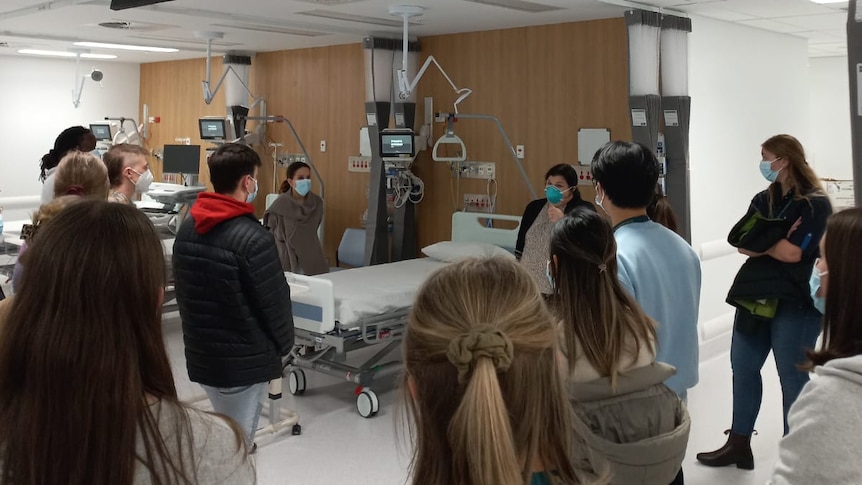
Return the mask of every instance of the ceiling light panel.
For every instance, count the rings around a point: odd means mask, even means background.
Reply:
[[[325,10],[309,10],[311,11],[297,12],[297,14],[306,16],[359,23],[392,27],[401,27],[403,23],[401,20],[397,20],[352,14]]]
[[[64,57],[75,58],[80,54],[74,52],[56,51],[37,49],[21,49],[16,52],[21,54],[36,55],[43,56]],[[89,59],[117,59],[117,56],[104,54],[81,53],[79,57]]]
[[[540,13],[552,11],[563,10],[562,7],[553,6],[521,0],[463,0],[467,2],[480,4],[499,7],[515,10],[528,13]]]
[[[156,47],[120,44],[105,43],[97,42],[75,42],[74,46],[97,48],[108,49],[125,50],[146,52],[169,53],[179,52],[179,49],[173,48]]]
[[[224,24],[212,24],[213,27],[226,28],[253,31],[257,32],[274,33],[288,35],[308,37],[316,37],[330,35],[330,33],[287,28],[265,25],[237,23],[226,23]]]

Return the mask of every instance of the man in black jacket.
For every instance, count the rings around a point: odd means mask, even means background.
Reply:
[[[216,412],[232,417],[245,432],[248,446],[253,441],[268,381],[282,377],[282,356],[288,355],[295,341],[289,288],[285,279],[273,237],[256,219],[251,204],[258,192],[257,175],[261,162],[257,154],[246,145],[224,144],[207,160],[215,193],[201,193],[177,234],[173,251],[173,261],[177,301],[182,321],[188,372],[191,381],[202,384]]]

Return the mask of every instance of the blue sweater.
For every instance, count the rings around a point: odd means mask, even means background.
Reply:
[[[701,270],[699,258],[688,243],[677,234],[657,223],[647,220],[640,222],[625,222],[615,228],[615,238],[617,243],[618,275],[620,282],[634,297],[648,315],[657,322],[657,361],[673,365],[677,370],[676,374],[664,383],[683,398],[687,391],[698,382],[698,368],[699,348],[697,327],[701,284]]]

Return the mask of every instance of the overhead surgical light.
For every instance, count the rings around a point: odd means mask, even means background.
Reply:
[[[76,48],[74,49],[70,49],[70,53],[76,57],[75,85],[72,92],[73,100],[73,104],[75,108],[79,107],[84,85],[88,78],[102,86],[101,82],[105,76],[100,70],[95,67],[93,67],[90,73],[82,76],[79,72],[81,58],[90,53],[86,49]]]
[[[74,46],[97,48],[123,50],[162,53],[174,53],[179,51],[179,49],[173,48],[157,47],[133,45],[119,44],[95,42],[75,42]]]
[[[410,99],[414,89],[432,62],[445,78],[456,93],[460,95],[454,103],[454,110],[457,115],[458,111],[458,104],[468,97],[473,92],[468,88],[458,88],[433,56],[429,56],[414,79],[410,81],[407,69],[410,65],[409,58],[409,42],[408,31],[410,18],[421,16],[424,11],[424,7],[412,6],[392,6],[389,10],[389,14],[400,16],[403,20],[403,39],[402,60],[401,67],[396,72],[398,80],[399,90],[398,96],[402,100],[406,100]]]

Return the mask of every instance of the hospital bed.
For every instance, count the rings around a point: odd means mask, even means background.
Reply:
[[[290,288],[296,340],[296,345],[285,369],[289,392],[294,395],[302,395],[306,389],[306,370],[311,370],[356,384],[356,408],[360,415],[367,418],[375,415],[379,409],[379,400],[372,387],[375,378],[396,374],[401,370],[401,362],[379,363],[400,345],[416,292],[429,275],[449,262],[471,255],[489,256],[495,253],[511,255],[517,236],[520,216],[456,212],[452,218],[452,256],[431,257],[345,270],[317,276],[308,276],[286,273]],[[359,365],[349,365],[346,361],[349,353],[374,346],[378,351]]]

